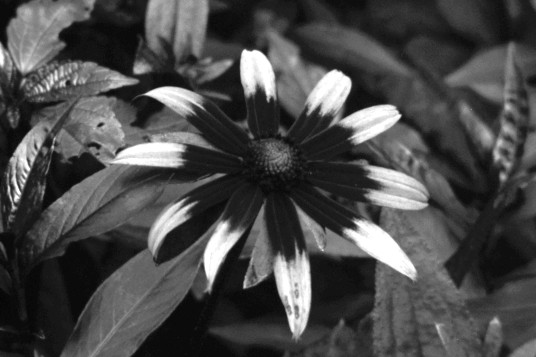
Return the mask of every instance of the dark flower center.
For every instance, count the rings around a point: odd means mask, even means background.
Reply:
[[[302,180],[306,172],[306,165],[299,149],[291,143],[282,138],[266,138],[253,141],[249,144],[249,149],[245,158],[245,162],[247,169],[247,174],[251,180],[258,184],[263,190],[268,192],[275,191],[287,191],[301,180]]]

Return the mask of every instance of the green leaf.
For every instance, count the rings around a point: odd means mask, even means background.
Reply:
[[[106,232],[121,225],[137,213],[149,206],[157,200],[166,184],[172,179],[177,181],[195,179],[196,175],[185,173],[179,174],[174,178],[173,172],[167,170],[121,165],[115,165],[94,174],[75,186],[45,210],[21,242],[19,256],[21,264],[27,271],[41,261],[62,255],[70,243]]]
[[[111,97],[98,96],[96,97],[82,98],[73,109],[68,123],[64,126],[63,130],[58,137],[57,150],[62,153],[64,157],[69,158],[74,156],[78,156],[84,152],[89,152],[103,162],[109,161],[114,157],[117,150],[125,146],[124,134],[121,125],[117,119],[114,110],[113,110],[118,100]],[[47,107],[34,114],[33,120],[37,121],[42,120],[42,116],[49,116],[55,112],[61,111],[65,104],[63,103],[52,107]]]
[[[58,120],[54,115],[50,121],[44,121],[33,127],[26,135],[18,146],[10,159],[3,177],[0,189],[2,197],[2,212],[4,219],[4,230],[13,232],[17,238],[27,230],[40,213],[45,189],[47,175],[53,151],[56,136],[68,118],[76,102],[66,106]]]
[[[421,235],[419,228],[411,219],[411,215],[401,211],[383,210],[381,218],[382,225],[393,237],[397,238],[400,245],[411,259],[418,271],[418,279],[412,282],[384,265],[377,265],[376,280],[376,301],[373,313],[374,327],[373,331],[375,355],[381,357],[406,355],[411,356],[449,356],[436,327],[440,323],[442,336],[447,335],[456,344],[449,344],[448,348],[454,351],[456,357],[471,357],[480,355],[480,343],[472,320],[465,305],[462,297],[450,279],[435,251],[429,242],[429,237]]]
[[[208,0],[178,0],[171,2],[164,0],[150,0],[147,5],[147,9],[145,21],[145,37],[149,48],[161,58],[167,58],[174,57],[175,67],[176,69],[186,57],[190,55],[200,58],[204,46],[209,7]]]
[[[81,96],[91,96],[117,88],[138,83],[138,80],[127,77],[115,71],[100,66],[92,62],[71,61],[67,62],[54,62],[39,68],[25,77],[22,82],[20,89],[25,99],[34,103],[62,101]]]
[[[108,356],[123,357],[131,356],[148,336],[152,332],[169,316],[185,297],[195,279],[207,241],[207,237],[199,240],[179,256],[168,262],[155,266],[150,253],[146,250],[140,253],[111,275],[96,291],[84,309],[70,338],[61,356],[66,357]]]
[[[32,0],[31,2],[21,5],[17,10],[17,17],[12,20],[7,27],[8,47],[17,68],[24,75],[44,65],[56,56],[66,45],[59,40],[58,36],[61,31],[70,26],[73,22],[87,20],[93,7],[94,0],[77,0],[73,1],[67,0]]]

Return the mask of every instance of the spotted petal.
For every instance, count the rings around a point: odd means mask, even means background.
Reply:
[[[310,185],[304,184],[292,191],[291,197],[308,215],[319,223],[353,243],[373,257],[412,279],[416,279],[417,274],[415,268],[409,259],[392,237],[375,224],[361,217],[320,193]]]
[[[304,237],[299,222],[297,211],[291,200],[285,194],[273,193],[266,198],[265,214],[268,234],[275,253],[274,260],[274,273],[278,292],[287,314],[288,322],[294,338],[298,339],[304,330],[308,321],[311,302],[311,283],[309,258],[306,250]]]
[[[308,97],[303,111],[299,117],[294,123],[290,129],[287,135],[292,138],[298,143],[329,127],[334,121],[337,115],[343,106],[350,91],[351,87],[351,80],[340,71],[334,70],[324,76],[318,83]]]
[[[204,257],[204,264],[208,282],[208,290],[210,291],[216,277],[219,267],[223,262],[227,254],[254,222],[263,203],[264,195],[258,186],[244,183],[239,189],[235,191],[229,200],[210,240],[205,250]]]
[[[301,147],[307,157],[311,160],[327,160],[339,154],[347,151],[359,144],[379,134],[393,126],[400,119],[401,115],[393,105],[379,105],[361,110],[343,119],[334,125],[304,141]]]
[[[266,56],[257,50],[252,51],[244,50],[242,53],[240,65],[240,74],[246,102],[248,125],[255,138],[268,137],[277,134],[279,125],[279,110],[277,100],[275,77],[272,67]]]
[[[201,132],[205,138],[215,146],[227,152],[234,154],[243,154],[247,148],[247,144],[249,139],[246,133],[235,123],[230,119],[211,101],[195,93],[188,90],[176,87],[160,87],[143,94],[161,102],[184,118]]]
[[[329,192],[349,199],[387,207],[402,209],[418,210],[426,207],[429,196],[427,190],[420,182],[404,174],[389,169],[368,165],[353,164],[345,163],[311,162],[310,167],[313,174],[307,179],[316,186]]]
[[[160,143],[145,143],[133,146],[121,151],[111,163],[114,164],[121,164],[158,167],[191,170],[207,174],[220,173],[230,173],[242,170],[242,160],[236,156],[222,152],[198,146],[186,144],[170,143],[158,142]]]
[[[167,238],[172,239],[177,237],[168,237],[169,233],[197,215],[201,214],[211,207],[228,199],[231,195],[244,181],[241,179],[233,176],[227,175],[212,181],[189,192],[176,201],[164,208],[153,224],[149,232],[148,243],[148,247],[156,261],[159,261],[160,249]]]

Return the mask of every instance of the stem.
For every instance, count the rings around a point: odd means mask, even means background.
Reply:
[[[212,287],[212,291],[207,298],[194,328],[192,337],[190,343],[189,356],[195,357],[200,355],[202,346],[205,339],[207,331],[224,289],[225,285],[230,274],[238,259],[248,237],[252,227],[249,227],[232,249],[229,252],[225,260],[220,267]]]

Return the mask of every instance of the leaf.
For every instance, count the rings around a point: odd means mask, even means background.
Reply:
[[[498,13],[499,7],[493,8],[495,4],[484,0],[460,0],[456,1],[448,0],[437,0],[437,7],[451,26],[461,34],[465,36],[479,44],[492,44],[500,41],[500,27],[497,26],[500,22]]]
[[[192,285],[198,270],[207,238],[199,240],[180,255],[169,262],[155,266],[150,253],[146,250],[140,253],[111,275],[98,289],[87,304],[78,321],[76,326],[61,355],[63,357],[110,357],[127,357],[132,355],[147,337],[152,332],[171,314],[184,298]]]
[[[21,243],[19,254],[20,261],[26,272],[41,261],[62,255],[70,243],[106,232],[121,225],[134,215],[154,203],[161,194],[165,184],[171,180],[181,181],[196,178],[195,174],[179,173],[175,178],[172,171],[132,166],[117,165],[105,169],[87,178],[72,188],[43,212],[38,220],[27,233]]]
[[[45,189],[47,175],[52,155],[56,136],[68,118],[76,102],[67,105],[57,120],[40,123],[30,130],[17,147],[6,168],[1,185],[2,205],[2,213],[4,220],[4,230],[13,232],[17,238],[27,230],[40,213]]]
[[[269,49],[268,56],[276,74],[278,97],[279,101],[285,110],[297,119],[304,107],[307,97],[317,83],[327,72],[324,68],[306,61],[301,57],[299,48],[293,43],[284,38],[272,30],[267,36],[269,44]]]
[[[532,275],[523,274],[526,278],[518,279],[510,281],[500,288],[494,291],[490,295],[480,298],[471,299],[468,303],[472,315],[483,324],[487,324],[492,319],[496,316],[500,319],[504,336],[504,343],[511,349],[515,349],[527,342],[536,338],[536,279],[532,270]]]
[[[125,146],[125,135],[120,124],[115,115],[114,109],[117,105],[118,100],[112,97],[97,96],[97,97],[82,98],[73,109],[69,121],[64,127],[58,138],[57,151],[61,152],[65,158],[70,158],[74,156],[78,156],[83,152],[87,151],[103,162],[110,161],[118,150]],[[40,121],[56,112],[61,111],[65,104],[64,103],[51,107],[47,107],[34,114],[33,120]]]
[[[509,357],[534,357],[534,352],[536,349],[536,339],[533,339],[518,348],[509,355]]]
[[[496,316],[489,322],[487,330],[484,338],[483,351],[483,357],[499,357],[500,353],[503,343],[503,335],[502,328],[500,320]]]
[[[0,98],[3,96],[8,96],[13,89],[15,80],[17,75],[16,68],[10,55],[6,48],[0,42]]]
[[[480,355],[480,343],[473,323],[461,296],[441,265],[436,252],[428,241],[429,237],[421,235],[419,228],[406,212],[384,209],[380,220],[385,230],[398,240],[400,245],[408,255],[418,270],[418,279],[412,282],[384,265],[377,265],[376,280],[376,300],[373,314],[374,328],[373,333],[375,354],[379,357],[404,355],[413,356],[449,356],[436,329],[436,324],[442,324],[442,329],[456,343],[450,346],[454,349],[456,357],[471,357]]]
[[[139,80],[127,77],[115,71],[100,66],[92,62],[71,61],[67,62],[54,62],[39,68],[24,78],[21,84],[21,90],[24,98],[30,102],[37,103],[43,103],[66,100],[76,97],[83,96],[89,96],[108,91],[120,87],[137,84]]]
[[[56,56],[66,45],[58,39],[58,35],[64,29],[70,26],[74,22],[87,20],[93,7],[94,0],[78,0],[74,1],[66,0],[32,0],[31,2],[21,5],[17,10],[17,17],[12,20],[7,27],[8,47],[14,62],[20,72],[24,75],[44,65]]]
[[[149,47],[161,58],[166,58],[171,51],[175,60],[175,69],[190,55],[200,58],[204,45],[208,14],[209,7],[208,0],[178,0],[171,2],[164,0],[150,0],[147,5],[145,24],[145,38]],[[168,46],[169,50],[165,47]]]
[[[492,154],[492,165],[493,173],[498,181],[498,186],[502,187],[506,182],[516,168],[523,154],[529,123],[529,111],[528,96],[524,84],[524,80],[516,61],[515,57],[516,55],[515,46],[512,42],[509,46],[505,71],[504,103],[502,112],[500,118],[500,127]]]
[[[312,52],[321,58],[330,66],[335,66],[343,70],[348,70],[354,68],[359,68],[368,73],[407,76],[411,73],[410,69],[395,57],[380,44],[365,34],[353,29],[348,28],[331,24],[316,23],[303,26],[296,30],[294,36],[304,51]]]

